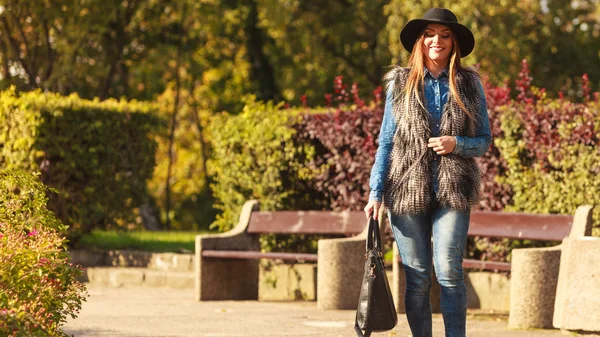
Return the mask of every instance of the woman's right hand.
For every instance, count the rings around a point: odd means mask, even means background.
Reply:
[[[372,214],[374,219],[374,220],[378,220],[379,209],[380,209],[382,203],[379,201],[374,200],[370,200],[364,209],[365,213],[368,219]]]

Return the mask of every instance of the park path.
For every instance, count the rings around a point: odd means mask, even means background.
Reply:
[[[83,306],[82,312],[77,319],[69,319],[63,330],[71,336],[82,337],[108,336],[113,337],[173,337],[177,336],[202,337],[295,336],[343,337],[355,336],[353,329],[354,311],[344,310],[318,310],[315,302],[272,302],[238,301],[200,302],[194,301],[192,290],[176,290],[161,288],[109,288],[89,286],[90,296]],[[544,337],[565,336],[564,332],[553,330],[534,330],[526,331],[506,329],[505,317],[495,318],[474,318],[471,314],[468,323],[468,337]],[[411,332],[402,313],[398,325],[392,332],[373,334],[373,337],[380,336],[409,337]],[[434,315],[434,336],[443,336],[443,325],[441,315]]]

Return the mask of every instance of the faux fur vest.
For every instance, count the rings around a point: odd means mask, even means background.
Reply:
[[[397,125],[390,156],[389,170],[385,181],[384,204],[393,214],[420,214],[428,212],[436,205],[461,210],[468,210],[480,200],[480,172],[473,158],[466,158],[452,153],[438,156],[438,193],[434,197],[433,188],[432,165],[435,155],[434,151],[427,147],[428,140],[432,135],[429,122],[430,116],[429,112],[421,106],[414,95],[409,99],[408,110],[406,108],[404,91],[409,72],[408,68],[396,67],[386,74],[385,81],[388,85],[393,82],[393,114]],[[450,93],[449,98],[445,105],[441,119],[439,137],[447,135],[474,137],[476,130],[476,121],[465,113],[459,106]],[[478,116],[477,109],[483,103],[478,87],[479,76],[472,72],[461,70],[455,75],[457,90],[464,104],[472,116]],[[419,92],[425,105],[423,92]]]

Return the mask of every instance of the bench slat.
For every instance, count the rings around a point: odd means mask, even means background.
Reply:
[[[507,262],[485,261],[469,259],[463,259],[463,268],[469,268],[487,270],[511,271],[511,263]]]
[[[468,236],[501,237],[515,239],[524,239],[548,241],[561,241],[569,235],[573,220],[573,216],[567,215],[558,215],[554,214],[550,215],[500,212],[474,211],[471,214],[470,224]]]
[[[325,211],[278,211],[276,212],[252,212],[248,229],[249,233],[297,234],[302,234],[306,233],[315,234],[360,234],[367,224],[364,212],[360,211],[333,212]]]
[[[241,251],[229,251],[207,250],[203,250],[201,254],[202,258],[203,257],[227,258],[232,259],[279,259],[283,260],[306,261],[317,262],[317,254],[296,253],[274,252]]]

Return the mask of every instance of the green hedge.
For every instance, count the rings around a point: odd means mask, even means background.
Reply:
[[[154,104],[109,100],[103,102],[84,100],[75,95],[66,97],[55,94],[37,92],[17,93],[13,88],[0,93],[0,141],[3,145],[0,154],[0,165],[6,169],[22,169],[32,172],[41,172],[42,181],[59,192],[50,196],[49,207],[73,231],[89,232],[93,228],[101,228],[132,223],[137,220],[136,207],[149,201],[146,181],[151,178],[155,164],[156,142],[153,135],[165,124],[156,116]]]
[[[301,209],[311,200],[307,193],[305,179],[310,177],[312,173],[303,164],[314,155],[314,148],[307,145],[298,146],[294,143],[295,131],[290,125],[298,121],[300,114],[296,109],[282,109],[282,105],[276,105],[269,103],[256,102],[253,98],[248,98],[242,112],[238,115],[221,114],[213,118],[210,129],[214,152],[210,165],[214,180],[211,187],[217,202],[215,207],[222,211],[213,225],[221,230],[227,230],[237,223],[242,206],[247,199],[260,199],[262,210]]]

